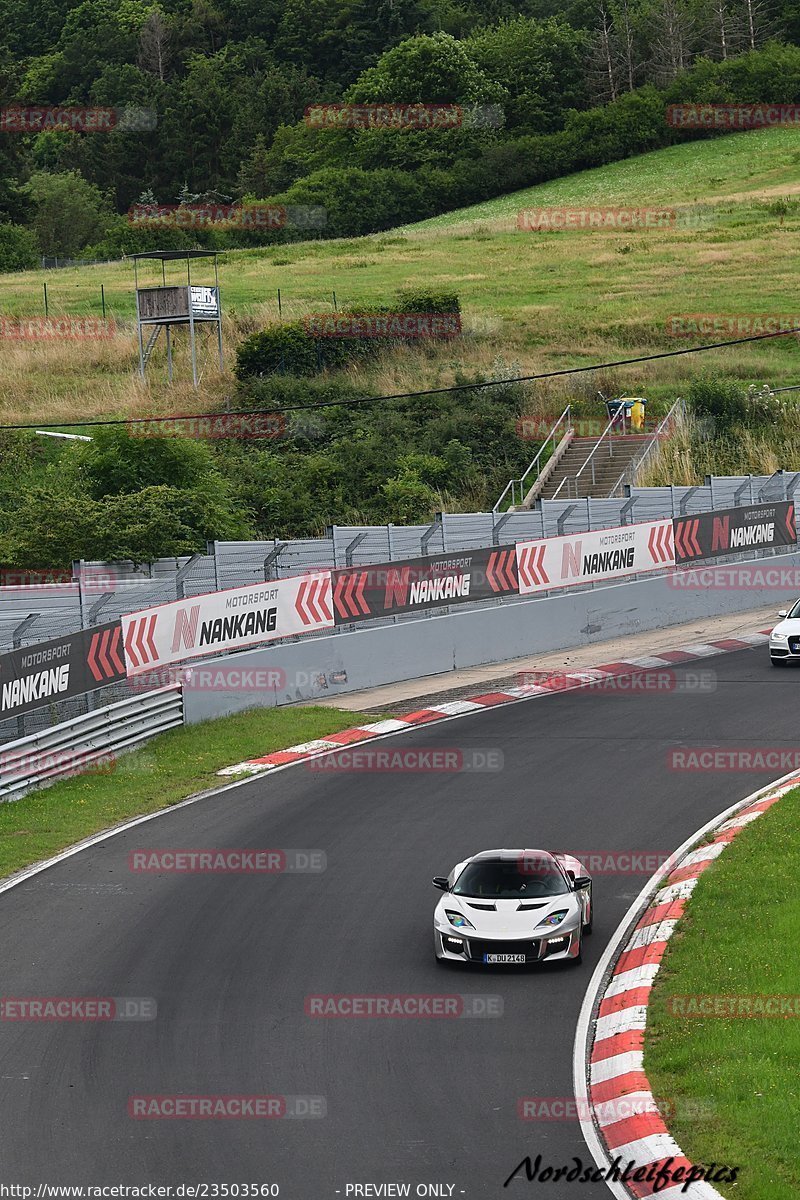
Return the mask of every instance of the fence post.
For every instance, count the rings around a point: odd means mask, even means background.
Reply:
[[[393,526],[390,522],[387,525],[387,532],[388,554],[389,561],[393,561],[395,557],[394,549]]]
[[[176,590],[176,599],[185,599],[185,590],[184,581],[197,561],[204,556],[197,551],[190,558],[186,564],[177,571],[175,578]]]
[[[557,519],[557,524],[558,536],[564,536],[564,526],[567,520],[577,506],[576,504],[571,504],[563,508]]]
[[[267,555],[264,561],[264,582],[272,581],[272,569],[274,563],[277,566],[277,559],[285,547],[286,543],[280,543],[275,539],[274,549]]]
[[[492,545],[500,545],[499,533],[506,522],[510,519],[511,514],[508,510],[506,513],[500,515],[498,520],[495,520],[493,524],[492,541]]]
[[[428,546],[429,542],[433,536],[441,526],[443,513],[435,513],[434,521],[422,536],[420,544],[421,546],[421,555],[428,556]]]
[[[626,525],[633,522],[628,522],[628,515],[633,509],[636,503],[637,499],[636,497],[630,497],[620,510],[620,518],[621,524]]]
[[[220,591],[219,572],[219,567],[217,555],[217,541],[206,543],[206,556],[213,557],[214,571],[214,591]]]
[[[348,568],[353,566],[353,555],[358,546],[364,541],[369,531],[365,530],[356,536],[348,545],[345,552],[345,564]]]
[[[20,648],[23,634],[39,617],[40,613],[32,613],[27,615],[19,625],[14,630],[12,636],[12,645],[15,650]],[[17,730],[19,738],[25,736],[25,727],[24,712],[17,717]]]

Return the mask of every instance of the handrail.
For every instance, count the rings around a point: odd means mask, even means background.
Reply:
[[[578,480],[591,462],[592,466],[592,481],[595,481],[595,469],[594,456],[607,436],[609,440],[609,457],[613,456],[613,444],[610,440],[612,427],[621,420],[623,434],[625,430],[625,405],[621,404],[609,421],[584,462],[576,474],[571,478],[575,485],[575,496],[577,497],[579,489]],[[551,498],[555,501],[565,484],[569,484],[570,476],[565,476]],[[570,498],[568,486],[566,498]]]
[[[510,506],[516,503],[516,489],[519,485],[519,504],[523,501],[526,493],[525,482],[529,475],[539,462],[540,458],[548,443],[553,438],[553,450],[555,446],[554,434],[561,424],[565,422],[565,428],[568,429],[571,409],[572,405],[568,404],[549,432],[545,440],[531,463],[520,478],[510,480],[492,509],[493,513],[499,511],[506,496],[510,489],[511,493]],[[541,473],[542,467],[537,474],[537,479]],[[536,480],[529,486],[533,487]]]
[[[654,431],[642,454],[634,461],[628,463],[608,495],[609,498],[614,497],[617,490],[628,475],[627,482],[633,483],[634,478],[639,472],[654,448],[662,438],[664,430],[673,419],[673,415],[678,410],[683,418],[686,412],[686,406],[684,398],[678,398]]]

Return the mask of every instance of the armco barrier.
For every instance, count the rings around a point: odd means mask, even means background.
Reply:
[[[441,513],[429,525],[331,526],[321,538],[210,543],[205,554],[158,559],[151,563],[113,562],[74,562],[74,582],[31,587],[35,578],[50,579],[52,573],[4,572],[0,581],[0,649],[42,641],[132,612],[180,599],[324,569],[335,570],[442,553],[451,554],[491,545],[501,547],[521,542],[681,516],[692,516],[723,508],[795,499],[800,486],[800,473],[778,471],[769,476],[707,476],[702,486],[626,487],[623,498],[539,501],[535,510],[518,513]]]
[[[126,614],[119,620],[0,656],[0,721],[133,676],[153,676],[185,661],[289,639],[318,637],[333,629],[343,630],[362,620],[410,619],[435,611],[493,600],[511,607],[529,595],[589,587],[675,568],[676,560],[702,561],[796,544],[794,501],[775,501],[692,517],[671,518],[512,544],[502,548],[494,546],[334,571],[328,570],[191,597]]]
[[[463,608],[425,620],[373,626],[222,657],[195,668],[183,691],[186,724],[259,706],[270,706],[325,699],[371,687],[439,674],[446,675],[454,670],[585,645],[704,618],[739,612],[773,603],[776,610],[786,602],[787,590],[780,580],[754,590],[674,586],[685,572],[672,571],[633,581],[607,583],[588,590],[569,590],[556,595],[516,599],[498,606]],[[772,572],[800,571],[800,550],[759,560]],[[268,686],[253,687],[260,671]]]
[[[104,763],[111,767],[119,754],[156,734],[184,724],[181,687],[175,684],[136,696],[4,745],[0,753],[0,800],[16,799],[35,788]]]

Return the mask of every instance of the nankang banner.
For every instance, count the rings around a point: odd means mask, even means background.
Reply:
[[[662,520],[515,544],[521,595],[657,570],[675,565],[672,520]]]
[[[743,506],[674,519],[675,558],[678,564],[703,559],[720,557],[746,550],[790,546],[794,546],[797,542],[794,503],[787,501]]]
[[[516,562],[514,546],[469,550],[458,553],[435,555],[359,568],[333,571],[333,601],[336,625],[340,625],[378,617],[485,599],[518,592]]]
[[[308,575],[202,595],[192,599],[177,601],[122,617],[123,638],[128,676],[194,657],[206,657],[220,651],[239,649],[286,637],[333,627],[334,623],[331,601],[331,572],[325,571]]]
[[[0,655],[0,720],[26,713],[64,699],[85,693],[124,679],[126,674],[122,646],[120,621],[116,621]]]

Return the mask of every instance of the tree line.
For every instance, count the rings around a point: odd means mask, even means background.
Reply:
[[[667,127],[662,108],[668,101],[792,101],[798,98],[800,0],[569,0],[564,7],[549,0],[383,0],[164,0],[150,5],[139,0],[54,0],[45,13],[31,0],[0,0],[0,105],[98,106],[155,113],[153,129],[90,133],[51,128],[36,132],[0,132],[0,269],[31,266],[39,255],[105,257],[160,246],[208,245],[226,248],[301,237],[363,233],[427,216],[562,173],[661,146],[686,134]],[[323,228],[244,229],[222,222],[211,228],[167,228],[131,223],[125,216],[134,205],[190,205],[211,200],[222,204],[260,202],[326,210]],[[306,118],[307,109],[337,102],[450,103],[501,116],[446,129],[315,128]]]

